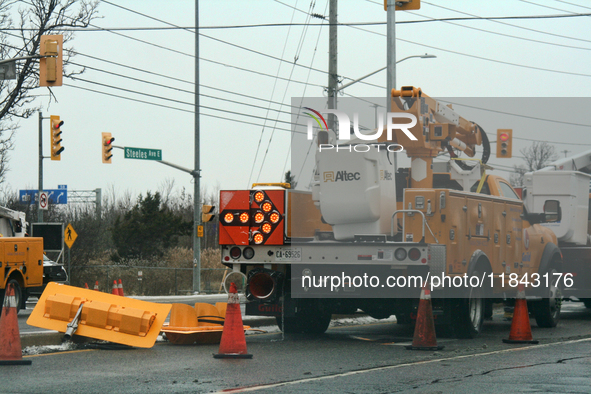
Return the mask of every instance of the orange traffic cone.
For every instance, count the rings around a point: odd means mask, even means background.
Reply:
[[[118,293],[120,296],[124,296],[123,288],[121,279],[119,279],[118,282]]]
[[[95,291],[99,291],[99,284],[98,279],[95,283],[94,288]]]
[[[213,358],[252,358],[253,354],[248,354],[247,350],[241,313],[236,285],[232,281],[230,288],[223,330],[218,354],[214,354]]]
[[[412,345],[405,346],[407,350],[440,350],[445,347],[437,344],[433,316],[430,291],[426,284],[422,289],[419,304]]]
[[[115,295],[119,295],[119,292],[117,282],[115,279],[113,282],[112,290],[112,294]]]
[[[17,316],[15,293],[13,285],[9,284],[6,289],[5,294],[0,321],[0,365],[32,365],[32,360],[22,360],[22,351]]]
[[[88,285],[85,281],[85,289],[89,289]]]
[[[522,284],[518,284],[518,291],[514,309],[513,316],[509,338],[502,341],[505,343],[523,343],[536,344],[540,341],[533,340],[526,299],[525,296],[525,286]]]

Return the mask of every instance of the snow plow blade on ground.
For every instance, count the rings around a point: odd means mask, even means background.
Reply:
[[[134,299],[56,283],[48,284],[27,321],[27,325],[64,332],[66,338],[77,335],[137,347],[148,348],[152,347],[171,308],[171,304],[158,304]]]

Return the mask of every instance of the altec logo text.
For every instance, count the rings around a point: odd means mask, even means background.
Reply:
[[[417,124],[417,119],[415,115],[407,113],[388,112],[386,116],[386,136],[388,141],[392,141],[393,130],[399,129],[411,140],[415,141],[418,139],[408,130]],[[321,113],[333,114],[337,117],[339,125],[338,135],[338,139],[342,141],[350,140],[351,136],[350,132],[351,128],[351,124],[349,116],[345,113],[341,111],[329,109],[324,109]],[[353,120],[353,132],[358,139],[365,141],[371,141],[376,140],[381,137],[384,129],[384,122],[382,117],[378,115],[378,127],[375,134],[362,134],[359,130],[359,118],[358,113],[354,113]],[[327,122],[320,112],[308,107],[304,107],[308,112],[303,112],[310,117],[307,126],[307,140],[313,140],[313,124],[312,120],[315,120],[321,130],[328,130]],[[368,145],[358,144],[353,147],[356,152],[366,152],[370,149]],[[328,149],[340,149],[331,144],[319,144],[319,150]],[[387,149],[392,152],[399,152],[403,150],[402,146],[398,144],[392,144],[397,147],[395,150]],[[394,119],[402,119],[410,119],[410,122],[404,123],[394,123]]]
[[[344,170],[342,171],[337,171],[335,176],[335,171],[328,171],[323,173],[324,182],[352,181],[361,179],[361,176],[359,172],[348,172]]]

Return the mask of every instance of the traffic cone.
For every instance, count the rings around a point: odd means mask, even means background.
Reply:
[[[252,358],[253,354],[248,354],[246,344],[244,330],[236,285],[232,281],[230,288],[223,330],[218,354],[213,355],[214,358]]]
[[[409,350],[441,350],[445,346],[437,345],[433,315],[432,309],[430,291],[426,284],[422,289],[419,304],[412,345],[404,346]]]
[[[118,287],[117,282],[115,279],[113,282],[112,290],[112,294],[115,295],[119,295],[119,291]]]
[[[119,279],[118,282],[118,291],[120,296],[124,296],[123,288],[121,279]]]
[[[32,365],[32,360],[22,360],[22,351],[17,316],[15,293],[13,285],[9,284],[6,289],[5,294],[0,321],[0,365]]]
[[[94,288],[95,291],[99,291],[99,284],[98,279],[95,283]]]
[[[89,289],[88,285],[85,281],[85,289]]]
[[[536,344],[540,342],[536,340],[533,340],[526,299],[525,296],[525,286],[522,284],[518,284],[518,291],[514,309],[513,316],[509,338],[502,341],[505,343],[514,343],[523,344],[523,343]]]

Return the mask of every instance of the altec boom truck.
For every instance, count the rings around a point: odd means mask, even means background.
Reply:
[[[545,204],[549,200],[559,201],[561,213],[561,220],[551,223],[543,224],[556,234],[563,257],[563,272],[572,275],[573,285],[563,288],[563,296],[574,301],[573,297],[584,302],[587,307],[591,308],[591,192],[590,188],[591,172],[591,151],[587,151],[580,154],[558,160],[540,170],[524,175],[524,193],[523,198],[527,209],[534,211]]]
[[[492,300],[515,297],[518,281],[538,280],[527,284],[528,294],[538,325],[548,327],[556,326],[560,311],[560,284],[562,260],[556,235],[541,223],[559,220],[558,201],[545,202],[546,213],[528,212],[509,183],[502,178],[484,174],[484,166],[490,153],[490,145],[484,131],[476,124],[461,117],[451,108],[427,96],[418,88],[404,87],[392,92],[392,112],[415,116],[417,123],[407,131],[395,130],[390,141],[385,133],[370,142],[367,137],[339,143],[334,135],[319,130],[317,140],[323,144],[341,149],[317,149],[315,176],[312,193],[291,190],[284,184],[256,185],[250,190],[226,190],[220,192],[220,226],[219,241],[222,248],[222,263],[246,276],[247,315],[276,315],[278,325],[286,332],[325,332],[333,313],[353,312],[359,309],[376,318],[385,318],[395,314],[399,323],[412,323],[421,286],[410,286],[402,279],[421,278],[431,284],[436,323],[451,327],[459,337],[473,337],[480,333],[484,317],[492,315]],[[411,168],[395,171],[390,146],[403,145],[411,161]],[[477,146],[483,146],[482,159],[471,161],[474,165],[455,159],[455,150],[474,158]],[[440,169],[433,159],[446,150],[453,158]],[[367,283],[367,277],[375,276],[381,280],[375,293],[363,293],[376,282]],[[365,276],[365,283],[359,286],[356,280]],[[334,279],[337,275],[343,279],[337,286]],[[363,152],[353,148],[363,143]]]

